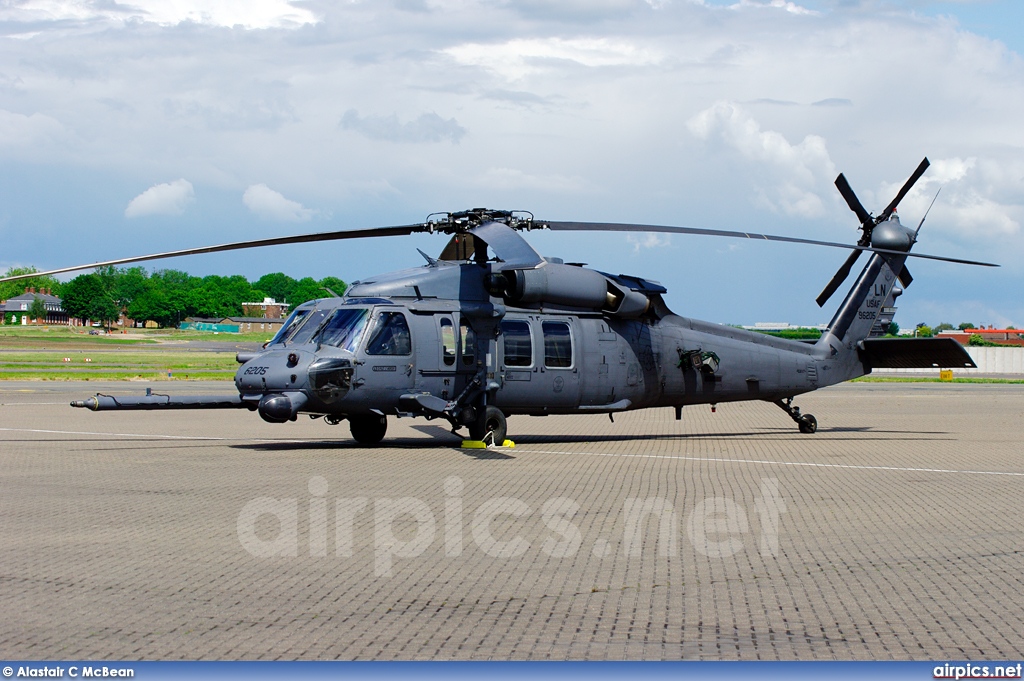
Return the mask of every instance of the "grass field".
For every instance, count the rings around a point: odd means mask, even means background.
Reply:
[[[147,352],[127,347],[122,353],[113,348],[94,352],[90,350],[63,351],[0,351],[0,380],[117,380],[136,379],[159,380],[203,380],[231,378],[238,367],[233,354],[226,352],[194,351],[169,351],[156,347]]]
[[[132,329],[130,334],[88,335],[88,329],[61,327],[40,328],[0,327],[0,380],[229,380],[238,368],[231,345],[241,342],[264,342],[267,334],[218,334],[169,330],[152,330]],[[179,344],[194,341],[225,341],[225,349],[221,351],[183,348]]]
[[[72,346],[99,347],[159,344],[157,343],[192,341],[219,341],[230,342],[261,343],[270,339],[272,334],[265,332],[243,333],[232,334],[195,331],[183,331],[172,329],[130,329],[128,334],[117,332],[109,334],[89,335],[89,329],[81,327],[29,327],[0,325],[0,348],[31,348],[51,346],[68,347]]]

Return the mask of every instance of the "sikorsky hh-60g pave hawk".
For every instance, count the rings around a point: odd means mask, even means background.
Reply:
[[[439,258],[427,257],[423,266],[354,282],[343,297],[316,300],[300,305],[260,352],[238,354],[237,394],[222,396],[165,396],[114,397],[100,394],[71,404],[96,410],[250,409],[274,424],[293,421],[302,413],[335,424],[348,420],[353,438],[366,445],[384,439],[388,415],[447,419],[454,431],[467,426],[472,439],[500,444],[505,440],[507,415],[604,414],[653,407],[675,407],[677,420],[684,405],[750,400],[773,401],[807,433],[816,432],[817,421],[792,404],[795,396],[870,373],[874,368],[974,367],[971,357],[952,339],[886,339],[878,337],[883,313],[913,280],[904,262],[911,256],[976,265],[994,265],[910,252],[920,231],[900,225],[895,207],[929,166],[926,158],[882,213],[874,217],[864,209],[842,174],[835,183],[860,222],[861,239],[854,245],[761,234],[652,225],[542,221],[525,212],[480,209],[431,215],[420,224],[311,234],[233,243],[122,259],[34,274],[49,274],[177,256],[281,244],[441,232],[452,236]],[[608,274],[540,255],[518,233],[535,229],[660,232],[750,238],[853,249],[850,255],[816,301],[822,306],[845,280],[860,254],[866,251],[869,259],[819,341],[792,341],[675,315],[664,303],[664,287],[640,277]]]

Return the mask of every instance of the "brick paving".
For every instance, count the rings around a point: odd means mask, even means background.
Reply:
[[[438,422],[392,419],[385,446],[366,450],[349,439],[347,426],[306,420],[274,426],[247,412],[99,413],[70,409],[65,403],[100,389],[141,392],[145,385],[3,383],[0,394],[0,656],[15,659],[999,659],[1024,657],[1024,520],[1024,462],[1021,451],[1024,385],[848,384],[797,399],[821,424],[817,435],[802,435],[777,407],[760,402],[685,409],[679,423],[670,409],[607,416],[510,418],[514,451],[463,450]],[[177,392],[227,392],[214,384],[175,386]]]

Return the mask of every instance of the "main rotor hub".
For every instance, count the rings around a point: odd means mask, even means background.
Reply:
[[[528,211],[510,211],[481,208],[475,208],[457,212],[435,213],[428,215],[424,224],[432,232],[436,231],[450,234],[455,233],[464,233],[485,223],[496,222],[504,224],[513,229],[528,231],[541,225],[534,225],[534,215]]]

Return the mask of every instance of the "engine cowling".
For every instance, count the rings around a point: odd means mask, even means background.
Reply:
[[[645,314],[651,302],[643,293],[622,287],[598,272],[577,266],[549,262],[534,269],[510,270],[492,276],[491,283],[492,294],[500,295],[510,304],[547,304],[601,311],[615,316],[634,317]]]

